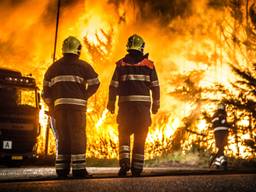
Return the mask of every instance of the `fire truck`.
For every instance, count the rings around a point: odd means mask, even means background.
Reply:
[[[40,107],[40,95],[37,88],[35,79],[30,76],[23,76],[20,72],[12,70],[0,68],[0,161],[6,163],[17,162],[21,162],[26,159],[34,158],[37,146],[37,138],[40,133],[39,115]]]

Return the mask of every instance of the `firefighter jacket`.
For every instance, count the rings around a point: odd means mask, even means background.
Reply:
[[[227,131],[229,127],[229,125],[227,121],[227,115],[225,110],[217,110],[214,114],[212,120],[212,126],[214,130],[214,132],[219,131]]]
[[[160,88],[156,70],[154,65],[152,61],[148,59],[148,55],[142,55],[144,54],[138,55],[130,53],[116,63],[116,66],[109,89],[109,103],[115,103],[117,95],[119,96],[118,102],[120,107],[125,103],[133,102],[133,104],[138,103],[142,103],[150,107],[151,101],[150,91],[152,91],[153,104],[153,108],[159,109],[160,103]]]
[[[80,60],[78,56],[73,54],[65,54],[62,58],[52,64],[49,68],[45,74],[44,78],[43,87],[43,92],[42,96],[44,100],[49,105],[53,105],[55,109],[59,109],[67,107],[77,109],[85,109],[87,99],[95,93],[98,88],[100,83],[98,79],[98,75],[90,65],[84,61]]]

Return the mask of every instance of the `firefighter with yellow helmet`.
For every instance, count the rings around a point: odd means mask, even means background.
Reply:
[[[86,158],[85,154],[86,150],[86,137],[85,133],[86,119],[86,105],[87,101],[97,90],[99,86],[98,74],[94,70],[91,65],[84,61],[79,59],[82,46],[79,40],[72,36],[70,36],[64,40],[62,48],[63,57],[52,64],[45,73],[44,78],[43,91],[42,96],[46,104],[51,108],[53,108],[53,113],[56,120],[56,126],[58,138],[58,147],[56,157],[56,172],[58,177],[67,177],[70,171],[70,166],[72,169],[72,173],[74,177],[84,177],[88,176],[88,172],[86,170]]]
[[[114,114],[115,108],[116,97],[119,96],[118,102],[119,108],[117,119],[119,126],[118,130],[119,132],[119,163],[120,165],[119,176],[126,176],[127,171],[131,170],[133,176],[138,176],[142,173],[144,162],[144,148],[149,126],[151,125],[150,108],[153,114],[157,113],[160,106],[160,88],[156,70],[153,61],[148,59],[148,54],[144,54],[145,41],[141,37],[135,34],[130,36],[127,43],[127,48],[128,54],[117,62],[116,66],[109,88],[109,99],[107,107],[110,112]],[[130,164],[130,136],[134,133],[134,141],[132,153],[132,159]],[[152,92],[152,100],[151,96],[150,92]]]
[[[228,133],[229,125],[227,121],[227,116],[226,107],[223,103],[219,103],[215,112],[212,119],[212,125],[214,133],[215,140],[215,144],[218,149],[218,151],[215,157],[213,164],[217,169],[227,169],[227,159],[224,154],[224,149],[227,144]]]

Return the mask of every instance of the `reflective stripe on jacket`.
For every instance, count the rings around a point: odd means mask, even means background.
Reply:
[[[51,101],[55,107],[68,106],[72,105],[78,108],[85,108],[86,104],[86,100],[95,93],[98,88],[100,83],[98,79],[98,75],[90,65],[84,61],[80,60],[77,55],[71,54],[64,54],[64,57],[55,62],[50,66],[45,74],[43,84],[43,92],[42,96],[44,100]]]

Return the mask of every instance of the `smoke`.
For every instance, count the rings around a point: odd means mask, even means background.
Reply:
[[[136,4],[139,8],[139,12],[142,19],[148,21],[153,19],[156,17],[164,24],[169,22],[177,17],[186,17],[192,14],[192,0],[171,0],[173,1],[167,0],[158,1],[152,0],[145,0],[147,1],[141,0],[135,0]]]
[[[169,22],[177,17],[186,17],[192,14],[192,6],[193,0],[163,0],[159,1],[151,0],[129,0],[125,2],[131,5],[130,8],[133,9],[137,10],[137,15],[139,19],[143,22],[149,22],[156,19],[163,24],[165,24]],[[115,6],[119,6],[126,1],[124,0],[109,0],[108,2],[117,5]]]

